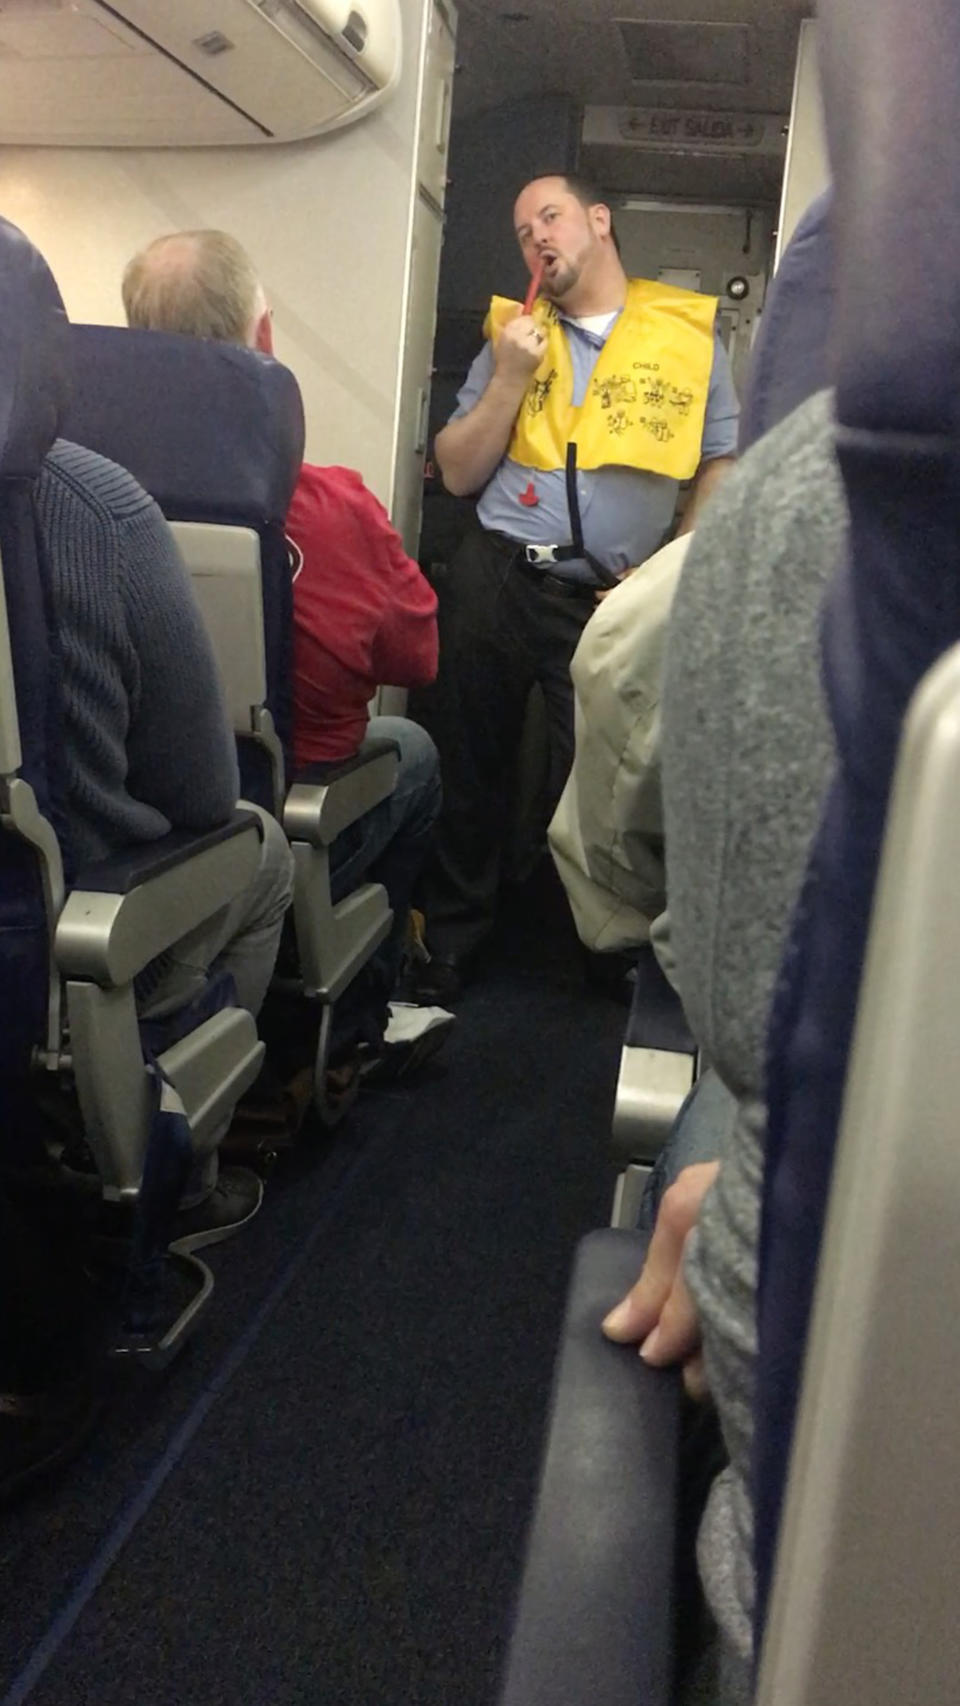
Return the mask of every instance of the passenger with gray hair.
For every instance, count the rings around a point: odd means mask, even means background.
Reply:
[[[381,684],[412,688],[432,682],[437,668],[436,596],[414,560],[408,557],[385,511],[354,470],[303,464],[286,523],[294,563],[293,740],[296,769],[351,758],[368,739],[390,739],[400,747],[399,773],[394,793],[339,836],[330,851],[333,895],[337,901],[366,879],[383,883],[394,914],[393,929],[374,960],[370,1004],[388,1055],[405,1070],[436,1047],[452,1023],[452,1016],[436,1008],[415,1008],[391,1001],[400,969],[412,890],[426,855],[441,805],[439,762],[431,737],[409,718],[368,715],[368,703]],[[123,303],[130,327],[183,334],[240,345],[273,356],[272,318],[264,289],[247,253],[231,234],[199,229],[159,237],[130,261],[123,278]]]
[[[133,258],[125,270],[122,286],[124,307],[130,326],[185,334],[244,345],[271,354],[270,316],[264,292],[245,250],[228,233],[203,229],[159,237]]]

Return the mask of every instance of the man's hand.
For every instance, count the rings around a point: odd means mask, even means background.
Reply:
[[[639,1342],[641,1356],[654,1368],[682,1364],[684,1384],[691,1397],[702,1401],[707,1391],[700,1342],[700,1328],[695,1306],[683,1278],[683,1260],[687,1241],[698,1220],[702,1204],[719,1171],[719,1161],[687,1166],[664,1194],[641,1276],[626,1297],[609,1313],[602,1324],[605,1335],[621,1343]]]
[[[606,586],[596,590],[594,595],[596,604],[602,603],[609,595],[612,591],[616,590],[616,586]],[[638,565],[634,565],[625,570],[621,575],[617,585],[622,584],[623,581],[636,572]]]
[[[546,337],[532,316],[518,311],[515,317],[506,323],[497,340],[495,351],[496,374],[502,378],[518,382],[522,379],[525,383],[540,364],[546,348]]]

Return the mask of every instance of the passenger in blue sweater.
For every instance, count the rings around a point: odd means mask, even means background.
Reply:
[[[35,502],[48,553],[61,659],[67,824],[73,861],[78,868],[132,845],[157,839],[174,830],[204,831],[227,821],[236,806],[239,785],[235,745],[210,644],[172,535],[156,504],[127,472],[92,452],[61,440],[53,446],[36,487]],[[263,812],[260,865],[251,886],[149,968],[137,986],[141,1014],[156,1017],[187,1003],[202,985],[211,967],[232,972],[241,1006],[258,1013],[274,967],[283,918],[292,895],[292,858],[280,824]],[[222,1170],[217,1201],[210,1202],[217,1176],[214,1156],[196,1185],[187,1212],[197,1220],[191,1248],[225,1235],[259,1207],[260,1185],[242,1169]]]
[[[239,789],[235,744],[207,634],[173,538],[156,504],[127,472],[92,452],[60,440],[48,455],[35,497],[49,556],[61,654],[68,821],[73,857],[78,867],[134,844],[158,839],[175,829],[202,831],[226,822],[236,806]],[[264,828],[260,870],[252,887],[225,908],[215,924],[193,934],[166,959],[163,978],[149,994],[151,1013],[188,999],[197,980],[214,960],[234,973],[241,1005],[259,1012],[275,960],[283,915],[290,901],[292,863],[285,836],[275,820],[262,813]]]

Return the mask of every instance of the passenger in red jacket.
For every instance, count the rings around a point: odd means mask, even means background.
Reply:
[[[294,550],[294,732],[296,767],[349,756],[358,751],[368,727],[368,703],[380,684],[410,687],[429,685],[436,676],[438,648],[435,593],[416,564],[407,555],[384,509],[353,470],[339,467],[320,468],[304,464],[289,510],[287,532]]]
[[[393,794],[340,834],[330,850],[334,900],[352,891],[363,880],[379,881],[387,888],[395,925],[376,958],[376,1005],[385,1010],[399,973],[413,886],[423,864],[441,806],[439,762],[432,740],[419,725],[404,717],[368,715],[368,703],[379,686],[415,687],[431,683],[437,671],[436,596],[415,562],[408,557],[384,509],[352,470],[304,464],[288,515],[288,534],[294,554],[294,748],[297,770],[350,757],[369,739],[390,738],[400,747],[399,773]],[[272,323],[265,295],[245,251],[231,236],[217,231],[191,231],[158,238],[130,262],[123,279],[124,306],[130,326],[234,342],[272,355]],[[431,1052],[453,1019],[436,1008],[414,1010],[392,1003],[384,1040],[399,1043],[405,1060]]]

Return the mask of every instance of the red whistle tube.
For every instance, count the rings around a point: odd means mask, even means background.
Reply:
[[[544,269],[542,261],[538,261],[530,280],[523,306],[523,312],[526,316],[531,313],[533,305],[539,291]]]

